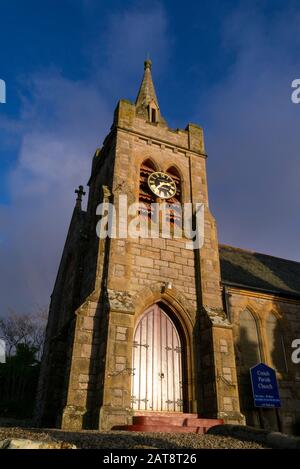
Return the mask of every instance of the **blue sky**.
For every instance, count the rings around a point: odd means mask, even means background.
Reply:
[[[157,2],[140,1],[54,0],[0,0],[0,78],[7,82],[7,103],[0,105],[0,281],[2,288],[0,299],[0,314],[11,307],[24,312],[48,303],[74,201],[74,187],[88,180],[92,155],[110,128],[114,108],[119,98],[135,99],[143,71],[143,60],[149,54],[153,62],[153,76],[162,112],[170,127],[185,127],[188,122],[195,122],[204,127],[208,156],[208,175],[210,206],[217,220],[220,242],[292,259],[299,260],[300,218],[299,182],[300,178],[300,106],[291,102],[291,82],[300,76],[300,5],[298,1],[268,0],[255,1],[211,0],[192,1],[187,4],[172,0]]]

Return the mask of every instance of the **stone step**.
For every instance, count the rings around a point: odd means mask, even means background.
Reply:
[[[136,432],[143,432],[164,433],[191,433],[204,434],[207,430],[203,427],[198,427],[174,425],[152,425],[132,424],[134,425],[129,425],[117,426],[113,427],[113,430],[120,430]]]
[[[190,416],[191,414],[183,414],[175,416],[133,416],[133,425],[169,425],[189,427],[200,427],[209,428],[216,425],[222,424],[224,420],[218,419],[211,419],[199,418],[197,414]]]
[[[132,425],[113,426],[113,430],[118,430],[142,432],[157,432],[164,433],[162,432],[173,433],[193,433],[204,434],[210,428],[224,423],[222,419],[212,419],[202,418],[196,413],[192,414],[184,413],[169,413],[151,412],[146,413],[140,412],[134,415]]]

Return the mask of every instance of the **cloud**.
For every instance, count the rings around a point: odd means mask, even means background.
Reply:
[[[148,55],[155,58],[155,65],[153,71],[155,77],[158,73],[162,73],[169,59],[171,38],[168,32],[168,23],[166,15],[162,7],[158,4],[154,7],[148,8],[144,6],[143,9],[136,7],[130,11],[126,10],[116,14],[111,14],[107,21],[107,26],[104,32],[106,46],[103,53],[103,39],[93,50],[93,62],[98,78],[106,92],[115,99],[123,95],[124,89],[124,83],[126,83],[128,96],[133,100],[136,98],[137,91],[142,77],[143,70],[141,66]],[[104,60],[105,66],[99,68],[99,61]]]
[[[19,120],[1,119],[0,129],[7,140],[19,138],[20,146],[16,163],[8,178],[11,202],[9,206],[0,206],[0,255],[1,259],[0,280],[2,291],[0,302],[0,314],[5,314],[8,308],[14,308],[21,312],[27,312],[39,305],[48,304],[73,207],[75,202],[74,189],[80,184],[86,184],[89,177],[92,157],[96,148],[100,146],[110,127],[117,98],[138,92],[131,87],[132,71],[128,72],[132,65],[142,73],[143,48],[151,42],[150,29],[156,38],[152,50],[158,60],[165,61],[167,44],[165,13],[158,7],[140,14],[136,9],[111,17],[106,30],[100,38],[101,44],[107,44],[105,62],[96,62],[97,49],[91,49],[91,66],[89,78],[82,81],[73,81],[63,76],[61,72],[52,68],[41,73],[34,73],[23,82],[24,90]],[[136,22],[137,18],[143,23],[134,30],[132,26],[124,41],[125,29]],[[115,34],[119,23],[121,36]]]
[[[292,8],[276,12],[267,17],[255,8],[249,10],[242,8],[224,20],[223,41],[224,55],[229,51],[233,58],[228,74],[209,90],[204,100],[209,114],[198,118],[199,122],[207,117],[206,134],[207,150],[209,154],[208,165],[211,204],[219,226],[220,240],[226,243],[261,251],[280,256],[300,260],[299,248],[300,230],[299,212],[300,206],[299,190],[300,164],[299,154],[300,142],[299,124],[300,116],[300,106],[293,105],[291,101],[291,81],[300,74],[300,56],[295,54],[299,44],[300,11]]]
[[[170,37],[168,18],[163,8],[158,4],[148,9],[135,7],[109,14],[105,19],[106,28],[100,30],[94,45],[85,43],[85,52],[91,64],[85,80],[73,81],[54,68],[34,73],[23,82],[23,94],[19,120],[0,116],[1,149],[18,149],[15,165],[9,174],[10,206],[0,206],[0,279],[1,285],[0,314],[5,313],[9,307],[26,312],[38,305],[48,304],[75,199],[74,188],[88,181],[92,155],[109,130],[116,102],[120,97],[135,99],[142,75],[142,63],[147,53],[155,59],[153,70],[154,78],[163,73],[168,62],[172,41]],[[204,127],[208,155],[208,176],[211,207],[217,219],[220,240],[226,243],[299,260],[300,218],[299,182],[300,178],[299,147],[299,130],[300,106],[291,103],[291,81],[300,76],[299,35],[299,8],[286,7],[284,11],[275,11],[266,17],[262,11],[251,5],[251,10],[244,7],[223,18],[222,46],[229,65],[223,74],[202,90],[195,117]],[[96,18],[93,0],[87,1]],[[201,57],[195,59],[201,67]]]
[[[1,258],[0,280],[3,291],[1,300],[2,311],[10,307],[25,310],[48,303],[63,243],[75,198],[73,189],[81,183],[86,184],[89,175],[91,158],[102,137],[107,129],[110,115],[108,105],[94,86],[90,84],[72,82],[63,78],[59,73],[52,75],[35,76],[31,81],[31,100],[23,105],[21,121],[23,125],[22,141],[16,165],[8,178],[12,205],[0,208],[1,222],[1,240],[0,244]]]

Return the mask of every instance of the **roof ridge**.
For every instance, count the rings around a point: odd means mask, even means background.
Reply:
[[[229,248],[236,251],[239,251],[252,254],[257,254],[263,256],[272,258],[288,262],[292,262],[300,265],[300,261],[298,261],[291,259],[287,259],[282,257],[276,256],[270,254],[266,254],[261,252],[254,251],[249,249],[241,248],[225,244],[221,243],[219,243],[219,248],[225,247],[223,248]]]

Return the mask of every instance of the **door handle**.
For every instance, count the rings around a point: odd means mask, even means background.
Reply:
[[[164,377],[164,373],[160,372],[162,373],[159,373],[159,376],[162,380]]]

